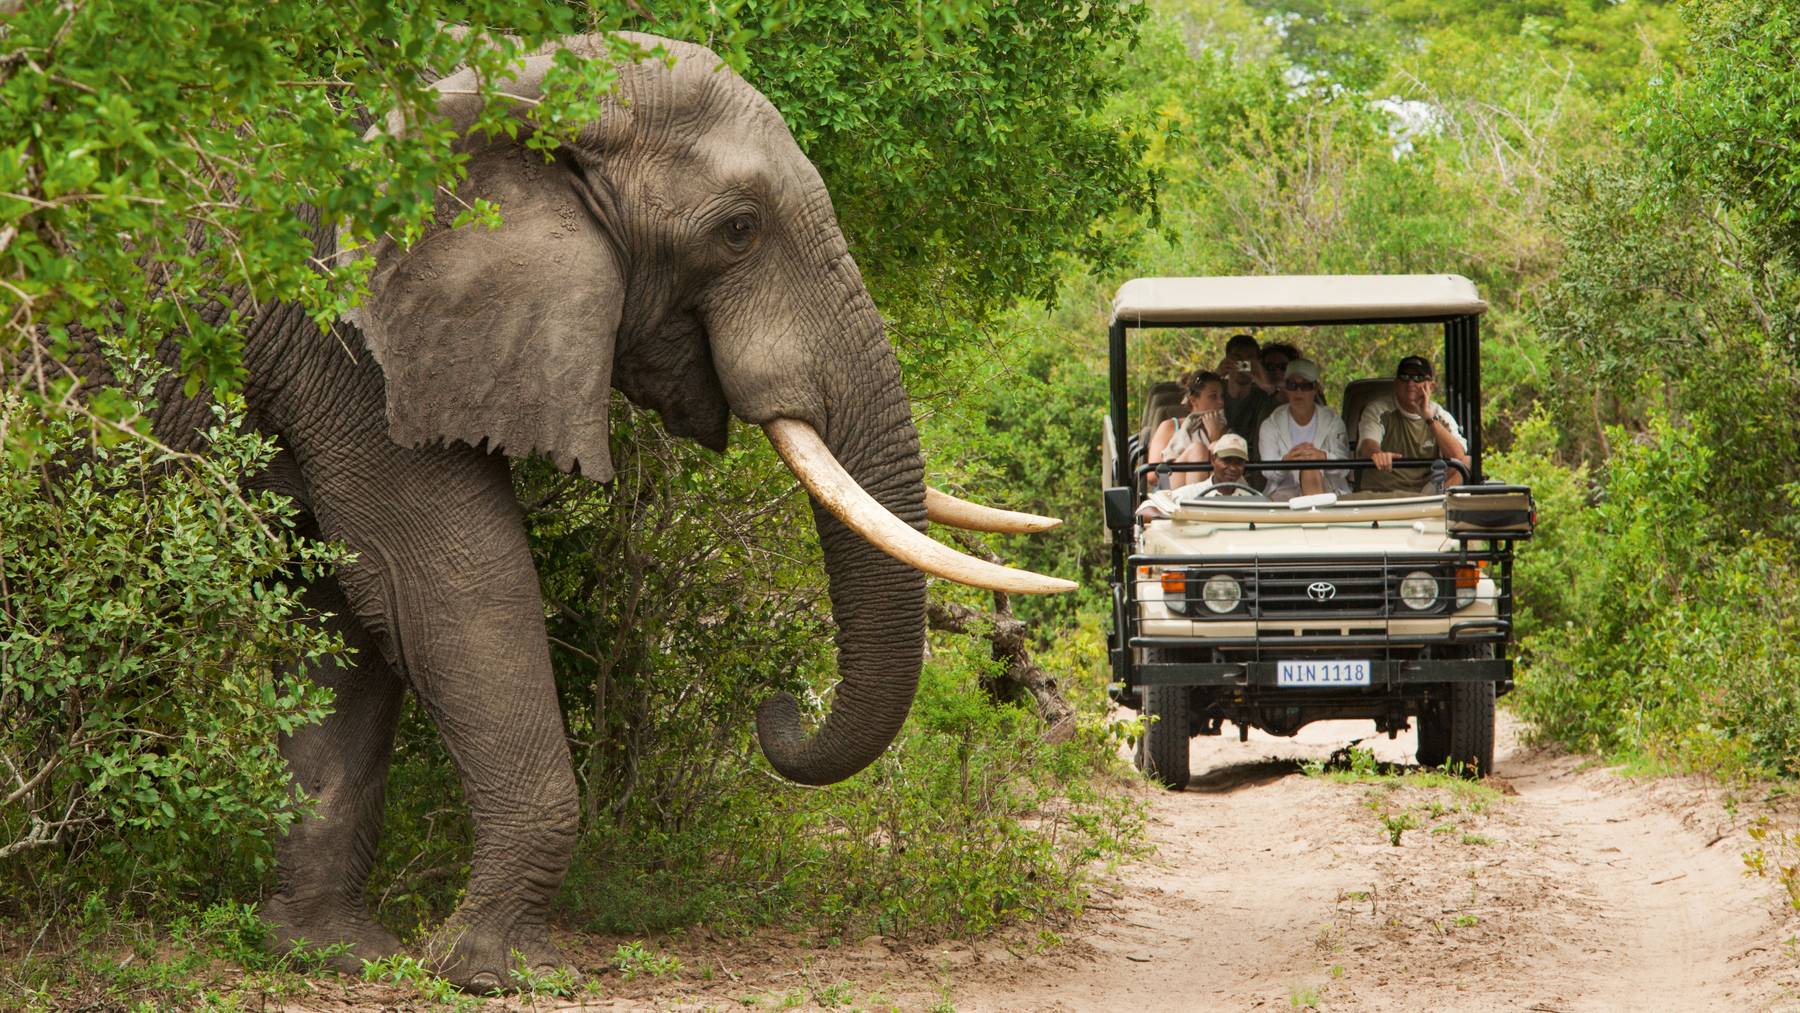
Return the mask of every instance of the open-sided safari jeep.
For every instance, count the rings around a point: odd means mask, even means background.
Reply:
[[[1139,745],[1138,766],[1173,788],[1188,781],[1190,736],[1220,733],[1223,722],[1288,737],[1313,720],[1368,718],[1391,737],[1417,721],[1419,762],[1433,767],[1453,760],[1469,773],[1486,774],[1493,764],[1495,698],[1511,689],[1512,543],[1530,536],[1536,518],[1529,489],[1483,481],[1478,326],[1485,305],[1468,279],[1449,275],[1151,278],[1128,281],[1116,295],[1110,329],[1110,410],[1104,437],[1105,508],[1112,544],[1113,623],[1110,642],[1114,698],[1152,718]],[[1167,341],[1166,328],[1260,328],[1376,324],[1442,324],[1444,346],[1436,399],[1457,418],[1470,462],[1402,459],[1393,464],[1467,472],[1441,493],[1341,499],[1330,492],[1277,503],[1255,496],[1196,495],[1193,486],[1153,494],[1160,518],[1145,518],[1138,509],[1160,473],[1211,469],[1210,463],[1148,465],[1144,451],[1158,422],[1184,410],[1166,382],[1150,384],[1138,415],[1128,405],[1127,339],[1136,333]],[[1393,375],[1353,380],[1329,395],[1349,429],[1350,460],[1247,464],[1246,473],[1306,467],[1348,469],[1353,482],[1374,463],[1356,456],[1358,413],[1371,398],[1392,390]]]

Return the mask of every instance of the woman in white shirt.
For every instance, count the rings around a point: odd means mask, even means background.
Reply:
[[[1316,403],[1322,386],[1319,367],[1311,360],[1299,359],[1289,362],[1283,382],[1288,404],[1276,408],[1259,428],[1258,453],[1262,461],[1309,461],[1347,458],[1349,450],[1345,422],[1331,407]],[[1265,471],[1265,493],[1271,500],[1284,501],[1299,495],[1331,491],[1343,496],[1349,492],[1348,470]]]
[[[1183,418],[1164,420],[1153,433],[1148,450],[1149,463],[1206,462],[1211,458],[1210,448],[1212,441],[1225,434],[1224,379],[1217,373],[1201,370],[1183,376],[1183,403],[1189,411]],[[1203,480],[1202,472],[1174,472],[1169,477],[1170,487],[1180,487]]]

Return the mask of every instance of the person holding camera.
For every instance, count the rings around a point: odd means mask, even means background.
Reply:
[[[1264,461],[1311,461],[1348,458],[1347,430],[1343,419],[1331,408],[1315,403],[1322,386],[1319,365],[1307,359],[1295,359],[1286,365],[1283,384],[1288,403],[1277,407],[1261,425],[1258,443]],[[1348,470],[1265,471],[1265,493],[1270,500],[1285,501],[1299,495],[1333,492],[1343,496],[1349,492]]]
[[[1263,363],[1259,344],[1251,334],[1239,333],[1228,339],[1219,370],[1226,380],[1225,409],[1228,430],[1243,435],[1250,444],[1249,449],[1252,459],[1256,456],[1256,439],[1261,423],[1282,401]]]
[[[1152,435],[1148,451],[1148,460],[1154,464],[1211,461],[1211,444],[1226,433],[1225,380],[1217,373],[1201,370],[1183,376],[1183,404],[1188,410],[1186,416],[1164,420]],[[1168,476],[1170,488],[1184,486],[1200,479],[1200,472],[1173,472]]]
[[[1430,398],[1435,391],[1435,376],[1430,360],[1420,356],[1406,356],[1397,366],[1393,395],[1375,399],[1360,413],[1358,454],[1373,461],[1377,469],[1362,473],[1361,490],[1365,493],[1425,494],[1442,490],[1426,488],[1432,480],[1428,468],[1393,469],[1393,461],[1405,458],[1455,460],[1468,467],[1469,457],[1455,417]],[[1461,474],[1451,469],[1445,476],[1445,487],[1461,484]]]

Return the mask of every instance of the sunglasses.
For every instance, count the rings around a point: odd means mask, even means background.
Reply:
[[[1263,361],[1264,369],[1269,372],[1284,372],[1288,367],[1289,363],[1281,360],[1269,361]]]
[[[1402,373],[1397,375],[1397,379],[1404,381],[1416,383],[1423,383],[1430,382],[1434,379],[1430,374],[1410,373]]]
[[[1304,380],[1288,380],[1284,385],[1286,390],[1293,391],[1305,391],[1314,389],[1315,385],[1313,382]]]

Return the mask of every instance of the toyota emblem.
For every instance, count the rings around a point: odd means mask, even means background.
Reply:
[[[1321,581],[1310,584],[1307,588],[1307,593],[1310,598],[1319,602],[1328,601],[1335,597],[1337,590],[1334,584],[1328,582]]]

